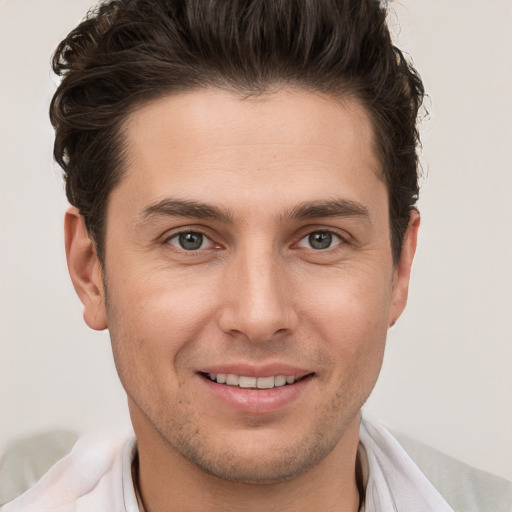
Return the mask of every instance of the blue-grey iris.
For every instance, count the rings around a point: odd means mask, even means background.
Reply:
[[[309,235],[308,240],[312,248],[321,250],[322,249],[326,249],[330,247],[332,243],[332,234],[327,232],[314,232]]]
[[[183,233],[179,235],[179,243],[182,248],[186,250],[197,250],[202,246],[203,242],[203,235],[200,233],[190,232],[186,232],[188,233]]]

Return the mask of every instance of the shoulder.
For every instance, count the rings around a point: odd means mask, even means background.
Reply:
[[[98,510],[98,504],[107,505],[112,510],[122,510],[123,496],[123,458],[130,457],[136,448],[135,439],[129,431],[120,433],[98,433],[86,435],[78,440],[71,452],[54,464],[51,468],[34,486],[19,497],[1,508],[1,512],[58,511]]]
[[[455,511],[466,512],[512,512],[512,483],[504,479],[470,466],[441,452],[399,433],[391,432],[415,463],[433,484]]]
[[[5,448],[0,456],[0,506],[14,499],[31,487],[60,459],[69,453],[79,436],[75,432],[59,429],[54,429],[25,436],[11,441]]]

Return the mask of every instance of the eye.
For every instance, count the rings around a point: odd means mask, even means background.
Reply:
[[[297,243],[298,247],[310,248],[316,250],[325,250],[333,247],[343,242],[343,240],[337,235],[331,232],[327,231],[316,231],[309,234],[300,240],[298,244]]]
[[[188,251],[194,251],[207,249],[213,247],[213,242],[207,237],[203,234],[199,232],[189,231],[181,232],[174,235],[167,239],[167,242],[176,247],[183,250]]]

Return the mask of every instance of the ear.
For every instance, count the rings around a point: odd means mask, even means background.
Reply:
[[[402,313],[407,303],[411,269],[414,256],[416,251],[418,230],[420,223],[420,215],[418,211],[413,210],[410,215],[409,222],[404,237],[400,258],[394,269],[392,296],[388,323],[389,327],[394,325]]]
[[[70,207],[65,214],[65,245],[68,268],[73,285],[84,307],[84,320],[89,327],[95,330],[102,330],[107,328],[103,280],[103,274],[100,263],[97,257],[95,245],[91,240],[85,225],[84,219],[76,207]]]

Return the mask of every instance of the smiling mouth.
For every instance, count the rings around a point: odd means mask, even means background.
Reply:
[[[270,389],[291,385],[313,374],[309,374],[301,377],[283,375],[279,375],[266,377],[256,377],[242,376],[231,374],[202,373],[203,376],[213,382],[229,386],[247,389]]]

